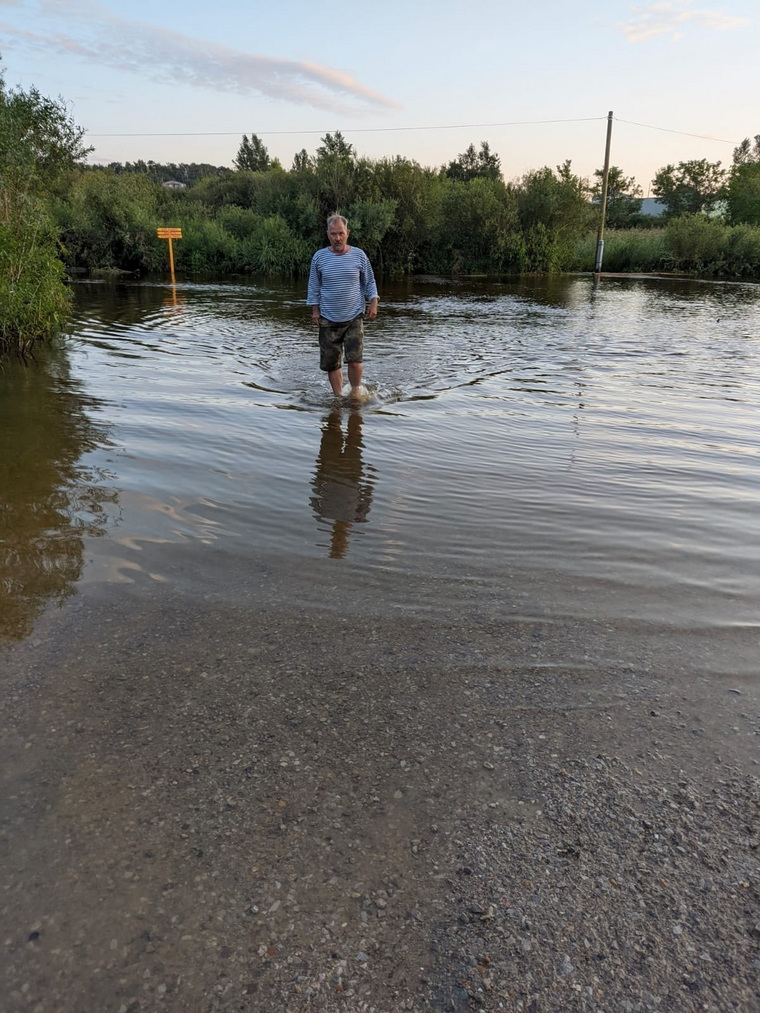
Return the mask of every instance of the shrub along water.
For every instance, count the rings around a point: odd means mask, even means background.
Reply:
[[[70,297],[65,282],[63,265],[57,255],[56,235],[52,220],[44,203],[30,194],[4,187],[0,196],[0,355],[15,352],[26,358],[38,340],[50,338],[64,326],[69,311]]]
[[[705,215],[695,214],[672,218],[664,228],[655,230],[632,229],[611,231],[606,234],[603,266],[605,271],[638,272],[674,272],[710,278],[760,279],[760,226],[742,224],[733,226]],[[578,245],[576,267],[582,270],[593,270],[596,236],[587,235]]]
[[[603,261],[603,270],[610,272],[652,272],[665,271],[669,262],[665,241],[665,229],[643,230],[635,229],[610,230],[606,232]],[[595,262],[597,234],[587,234],[579,245],[577,252],[576,268],[592,272]]]
[[[7,90],[0,76],[0,354],[16,352],[26,357],[38,340],[48,338],[61,328],[68,314],[69,296],[64,279],[64,270],[59,258],[57,231],[50,208],[52,195],[62,187],[67,173],[87,153],[82,143],[82,131],[73,124],[63,104],[41,96],[38,91]]]
[[[304,276],[314,250],[324,243],[326,215],[337,210],[348,218],[353,242],[365,249],[382,275],[402,275],[414,272],[492,273],[547,272],[572,267],[577,241],[594,220],[584,181],[572,174],[569,162],[555,170],[546,168],[510,185],[503,183],[488,160],[468,168],[468,179],[453,170],[432,170],[402,158],[376,161],[358,158],[339,135],[327,135],[315,158],[301,157],[290,172],[276,164],[262,172],[243,169],[202,179],[186,191],[167,192],[144,173],[116,173],[113,168],[76,172],[56,205],[66,265],[72,270],[152,271],[165,262],[165,252],[155,239],[156,224],[182,226],[183,238],[174,251],[178,271]]]

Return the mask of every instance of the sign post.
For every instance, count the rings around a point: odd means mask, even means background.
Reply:
[[[157,238],[168,240],[171,279],[172,284],[176,284],[174,265],[173,247],[172,243],[173,239],[182,239],[182,232],[181,228],[173,227],[157,227]]]

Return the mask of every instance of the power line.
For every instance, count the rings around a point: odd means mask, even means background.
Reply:
[[[508,126],[587,122],[607,119],[603,117],[596,117],[523,121],[510,121],[498,123],[480,123],[390,127],[380,128],[346,128],[344,133],[369,133],[458,129],[479,129]],[[161,132],[151,133],[144,132],[126,133],[96,133],[86,132],[89,137],[170,137],[193,136],[239,136],[250,131]],[[311,130],[286,130],[256,131],[257,136],[324,134],[330,131],[309,129]]]
[[[364,128],[344,128],[345,134],[368,133],[400,132],[468,129],[481,129],[528,125],[540,125],[599,121],[608,118],[603,116],[594,117],[512,121],[498,122]],[[87,136],[93,138],[138,137],[198,137],[221,136],[240,136],[248,131],[232,131],[156,132],[118,132],[102,133],[85,131]],[[615,117],[616,122],[637,126],[643,128],[737,146],[738,141],[628,120],[623,118]],[[277,136],[322,135],[330,132],[323,129],[310,129],[306,130],[265,130],[256,132],[258,136]]]
[[[676,130],[668,128],[645,124],[623,119],[616,118],[617,122],[644,127],[649,129],[672,133],[692,137],[729,144],[736,145],[740,142],[719,138],[709,135],[705,135]]]

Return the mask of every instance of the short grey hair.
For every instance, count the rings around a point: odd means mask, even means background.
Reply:
[[[336,222],[340,222],[347,230],[348,226],[348,220],[343,216],[338,214],[334,214],[329,216],[327,220],[327,229],[329,230],[332,225]]]

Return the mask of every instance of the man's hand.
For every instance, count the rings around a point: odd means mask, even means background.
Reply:
[[[312,314],[311,316],[312,324],[319,326],[320,322],[320,315],[319,308],[320,307],[316,306],[312,308]]]
[[[377,315],[378,305],[378,299],[376,298],[370,301],[367,307],[366,312],[366,317],[368,320],[372,320],[376,319]]]

